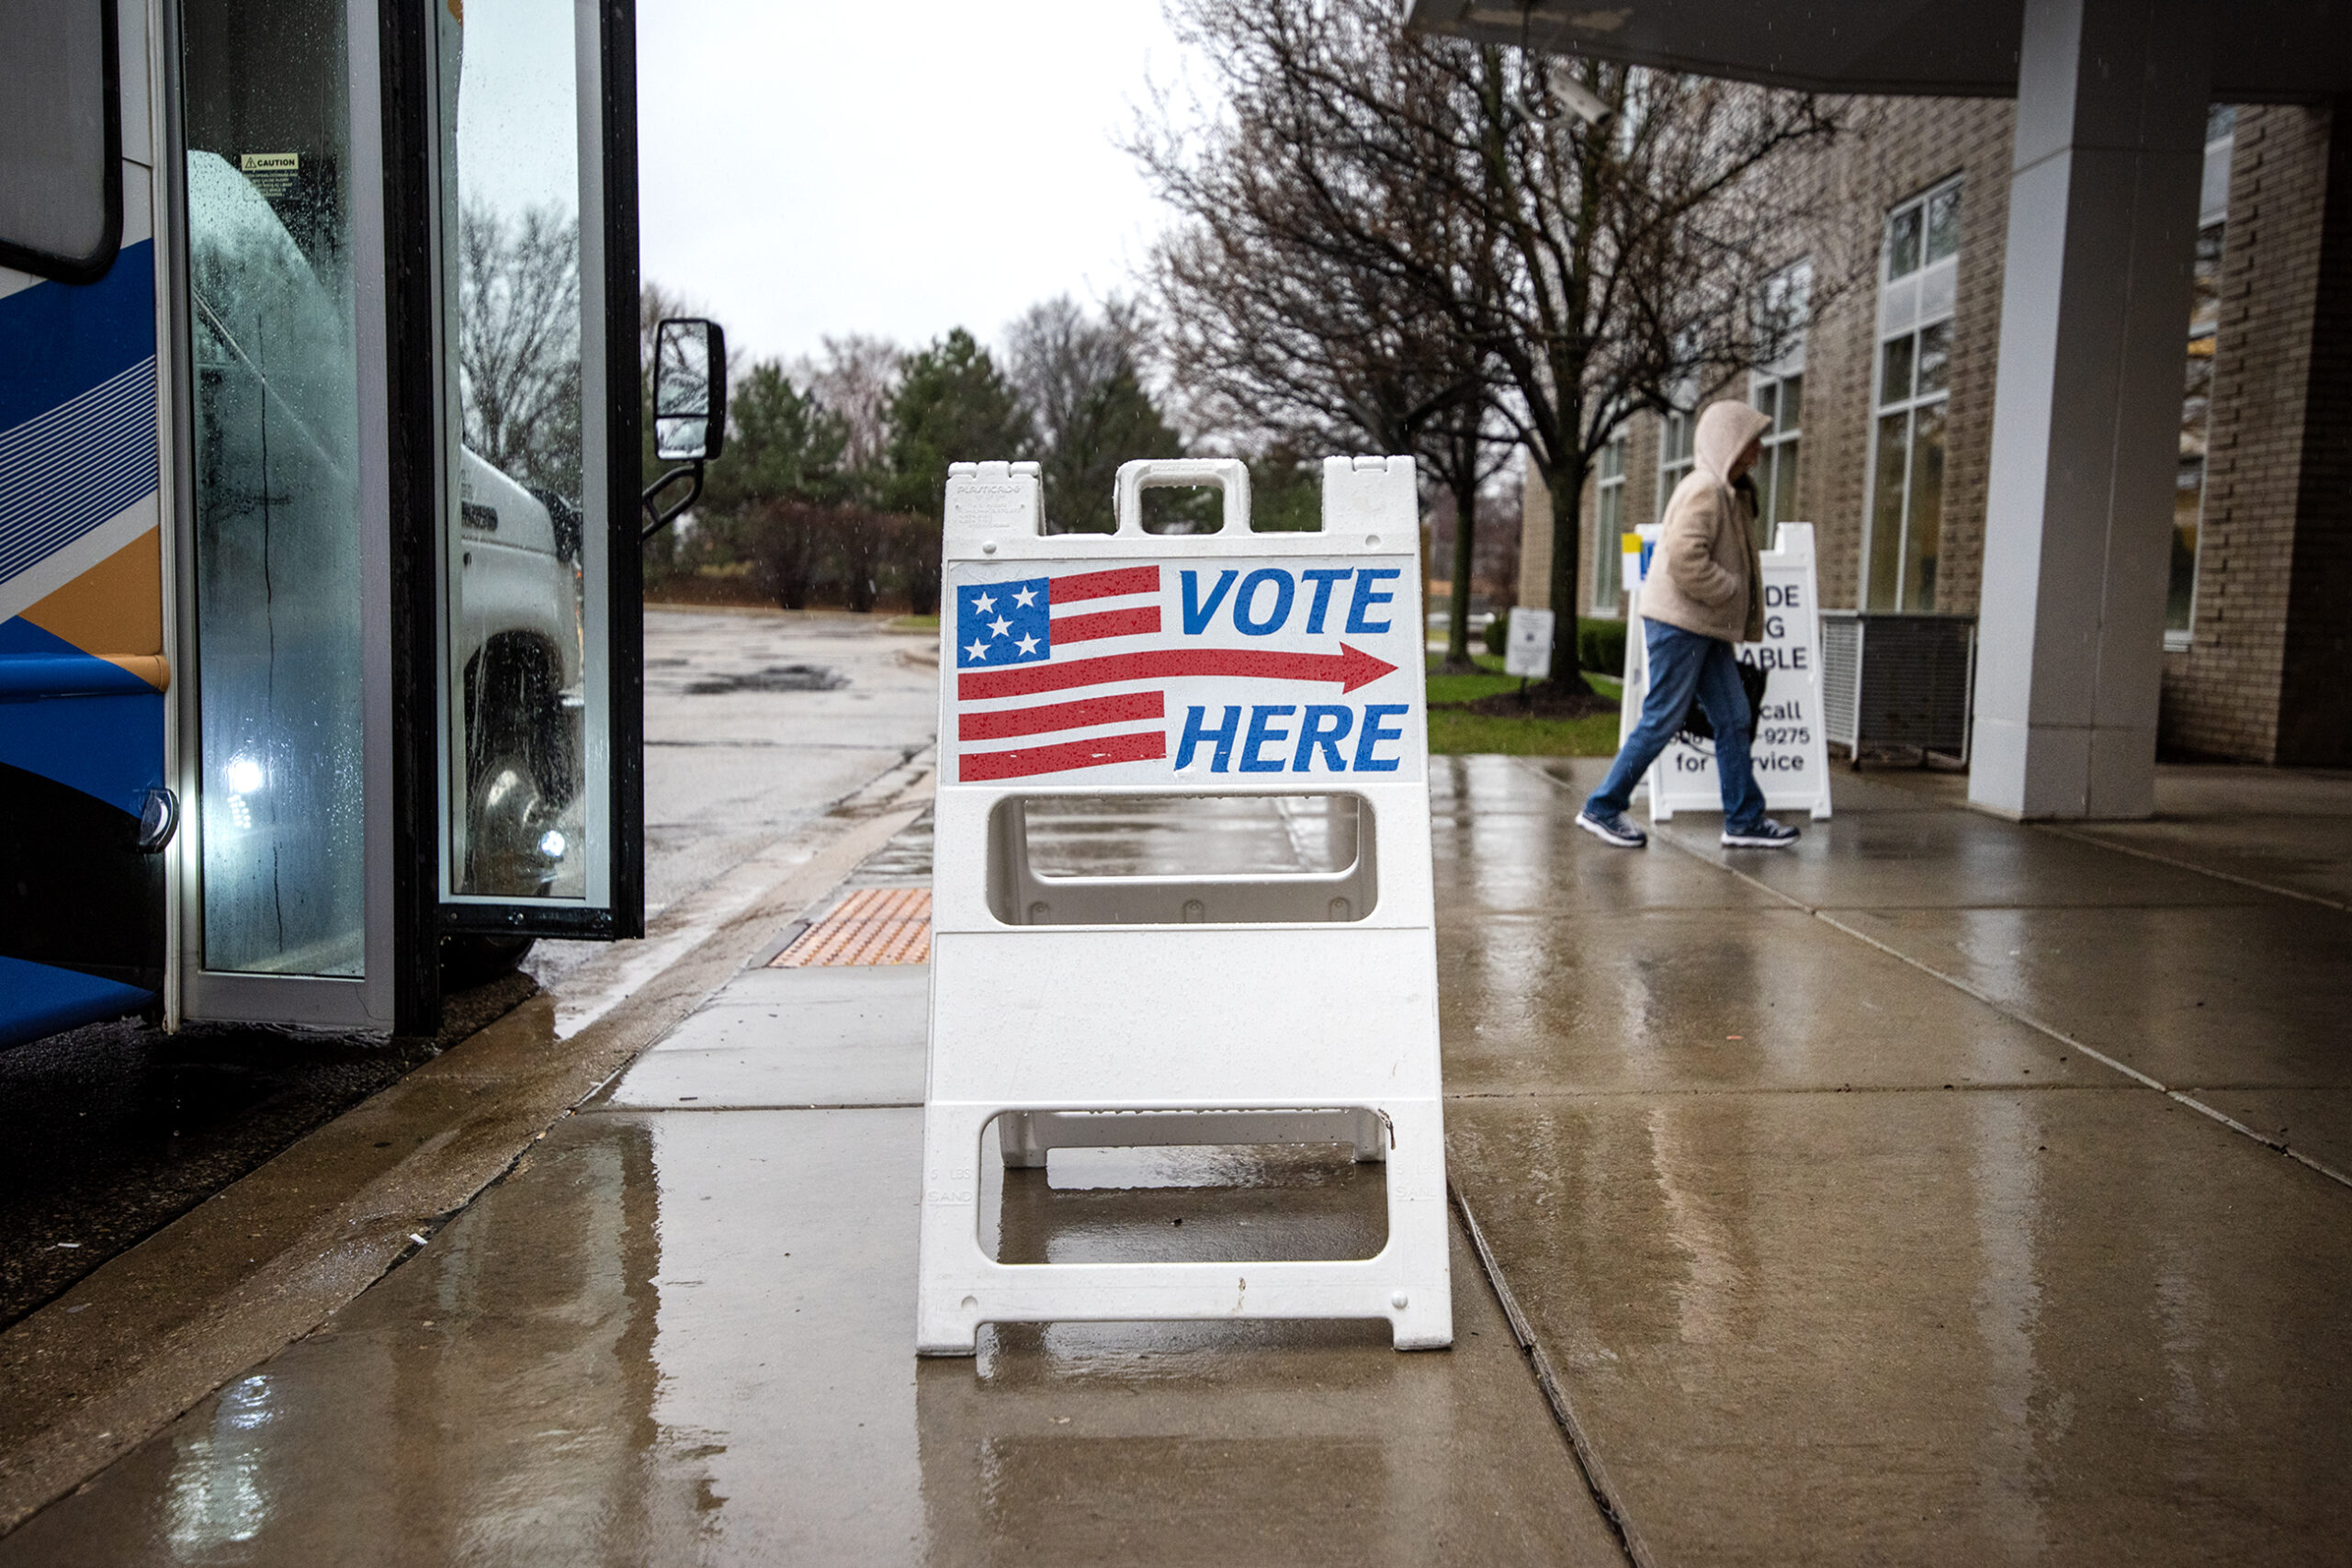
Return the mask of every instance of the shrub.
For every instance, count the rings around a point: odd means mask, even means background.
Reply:
[[[773,502],[760,507],[745,520],[754,580],[763,594],[784,609],[796,610],[807,607],[823,569],[831,510],[802,502]]]
[[[1628,623],[1623,619],[1583,618],[1578,624],[1578,645],[1579,665],[1583,671],[1616,678],[1623,672]]]

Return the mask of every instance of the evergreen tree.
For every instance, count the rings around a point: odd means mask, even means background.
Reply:
[[[910,600],[919,614],[936,606],[939,588],[940,532],[948,466],[956,461],[1020,460],[1032,457],[1035,442],[1031,419],[992,358],[962,327],[907,357],[888,404],[888,500],[892,510],[922,522],[922,534],[906,541],[903,551]]]
[[[778,361],[754,363],[729,391],[729,436],[724,462],[710,467],[705,505],[721,513],[772,501],[796,500],[825,504],[840,500],[844,492],[843,459],[849,435],[845,423],[822,406],[813,393],[796,387]]]
[[[907,357],[888,404],[888,468],[892,503],[900,511],[940,518],[947,468],[952,462],[1019,459],[1033,456],[1034,424],[991,356],[966,330],[959,328]]]

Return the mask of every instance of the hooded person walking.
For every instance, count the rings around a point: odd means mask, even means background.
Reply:
[[[1751,720],[1733,645],[1760,640],[1764,631],[1760,567],[1754,538],[1757,496],[1747,475],[1758,459],[1770,418],[1742,402],[1719,400],[1701,412],[1694,437],[1694,464],[1670,497],[1660,538],[1638,599],[1647,650],[1648,686],[1639,721],[1623,744],[1602,787],[1586,801],[1577,824],[1614,846],[1642,848],[1647,836],[1624,817],[1633,790],[1680,728],[1694,696],[1714,730],[1715,759],[1724,811],[1724,846],[1783,847],[1795,842],[1799,832],[1764,816],[1764,794],[1755,780],[1750,761]]]

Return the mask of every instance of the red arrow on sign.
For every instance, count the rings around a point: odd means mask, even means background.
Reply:
[[[958,682],[958,695],[967,701],[1026,695],[1115,682],[1200,676],[1337,682],[1349,693],[1395,671],[1398,667],[1344,643],[1339,654],[1312,654],[1233,649],[1170,649],[1145,650],[1091,659],[961,673]]]

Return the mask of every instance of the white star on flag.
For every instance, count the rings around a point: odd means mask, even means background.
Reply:
[[[974,609],[982,614],[987,614],[994,609],[996,601],[993,595],[984,594],[977,595],[973,602]]]
[[[1025,657],[1034,653],[1037,646],[1038,639],[1033,637],[1025,637],[1018,640],[1018,645],[1021,654]]]
[[[1027,608],[1033,604],[1035,597],[1035,591],[1023,588],[1013,595],[1014,604],[1019,607]]]
[[[967,651],[971,658],[977,660],[984,658],[988,650],[986,643],[977,640],[967,648]]]
[[[989,623],[989,628],[994,636],[1003,636],[1011,630],[1011,621],[1001,617]]]

